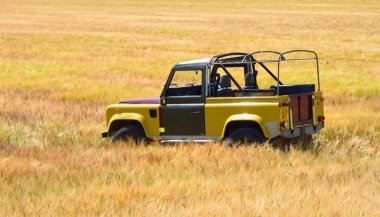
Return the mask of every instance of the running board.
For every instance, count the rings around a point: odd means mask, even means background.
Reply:
[[[215,140],[160,140],[160,143],[184,143],[189,142],[200,143],[215,142]]]
[[[182,135],[176,136],[168,135],[165,135],[161,136],[157,136],[152,138],[155,140],[157,140],[161,142],[162,143],[178,143],[191,142],[200,143],[213,142],[221,139],[221,137],[217,136],[194,136]]]

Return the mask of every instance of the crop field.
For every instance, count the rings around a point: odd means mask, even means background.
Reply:
[[[95,0],[63,1],[43,0],[0,0],[0,216],[245,216],[380,216],[380,4],[378,0],[350,0],[230,1],[157,1]],[[269,145],[229,147],[222,143],[161,145],[156,143],[147,146],[139,144],[111,144],[110,140],[100,140],[100,133],[105,129],[104,110],[107,105],[123,99],[158,96],[170,70],[176,62],[207,57],[220,53],[235,51],[251,52],[259,50],[273,50],[284,51],[293,49],[315,49],[320,57],[321,87],[325,97],[326,128],[315,136],[315,142],[304,150],[295,144],[287,152]],[[293,81],[300,78],[296,73],[288,73],[288,78]]]

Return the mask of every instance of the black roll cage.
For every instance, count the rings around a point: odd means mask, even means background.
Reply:
[[[266,50],[264,51],[260,51],[249,53],[238,52],[234,52],[216,55],[210,59],[208,69],[210,75],[211,71],[212,65],[219,65],[227,75],[233,82],[238,88],[240,92],[244,95],[246,95],[246,93],[236,81],[229,72],[224,65],[253,64],[258,63],[269,75],[277,81],[277,95],[280,95],[279,92],[280,89],[279,86],[284,84],[280,80],[280,66],[281,62],[291,61],[310,60],[316,60],[316,67],[318,86],[318,91],[320,91],[319,65],[318,55],[315,51],[309,50],[292,50],[280,53],[281,52]],[[272,59],[258,60],[254,58],[254,54],[261,54],[264,53],[270,53],[278,55],[278,59]],[[291,53],[309,53],[313,54],[313,57],[297,58],[286,59],[284,56]],[[264,63],[270,63],[273,62],[277,63],[277,76],[268,68],[266,67]],[[243,60],[239,61],[228,61],[228,59],[223,61],[221,58],[230,57],[233,56],[237,56]]]

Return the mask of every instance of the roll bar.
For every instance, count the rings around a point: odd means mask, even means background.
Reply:
[[[242,55],[246,56],[247,54],[248,53],[238,52],[233,52],[229,53],[221,54],[215,56],[211,58],[210,62],[214,61],[215,62],[219,60],[221,58],[229,56],[244,56]],[[215,60],[212,59],[216,58],[215,59]]]
[[[279,80],[280,72],[280,63],[283,61],[303,60],[314,60],[316,61],[317,75],[318,87],[318,91],[320,91],[320,86],[319,69],[319,62],[317,53],[315,51],[307,50],[289,50],[291,51],[284,52],[279,55],[278,60],[278,70],[277,76]],[[286,60],[284,56],[285,55],[291,53],[297,53],[295,52],[302,53],[309,53],[314,54],[314,57],[312,58],[295,58]],[[278,82],[277,89],[277,93],[279,96],[279,84]],[[283,59],[285,60],[282,60]]]
[[[210,59],[210,65],[220,65],[224,68],[224,64],[228,64],[231,65],[236,64],[257,63],[265,69],[277,82],[277,95],[279,95],[279,86],[284,84],[280,80],[280,63],[283,62],[288,61],[311,60],[315,60],[316,62],[318,87],[318,91],[320,91],[319,65],[318,55],[315,51],[309,50],[292,50],[280,53],[276,51],[265,50],[263,51],[258,51],[250,53],[236,52],[229,53],[216,55]],[[272,59],[258,60],[254,58],[254,54],[260,54],[263,53],[269,53],[278,55],[278,59]],[[284,56],[291,53],[310,53],[314,55],[314,57],[300,58],[296,58],[286,59]],[[277,77],[263,64],[269,62],[273,62],[277,63]],[[229,56],[241,56],[243,60],[239,61],[234,61],[236,60],[230,61],[226,60],[224,61],[219,59]],[[249,56],[249,60],[247,59]]]

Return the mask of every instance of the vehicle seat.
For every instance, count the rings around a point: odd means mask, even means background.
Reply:
[[[245,87],[242,89],[258,89],[258,86],[256,82],[255,82],[256,80],[257,72],[255,69],[254,73],[256,74],[251,73],[247,73],[245,76]]]
[[[220,84],[221,88],[222,89],[218,90],[217,95],[219,97],[232,97],[233,95],[233,91],[230,89],[231,85],[231,79],[227,76],[229,75],[223,75],[221,78]]]

